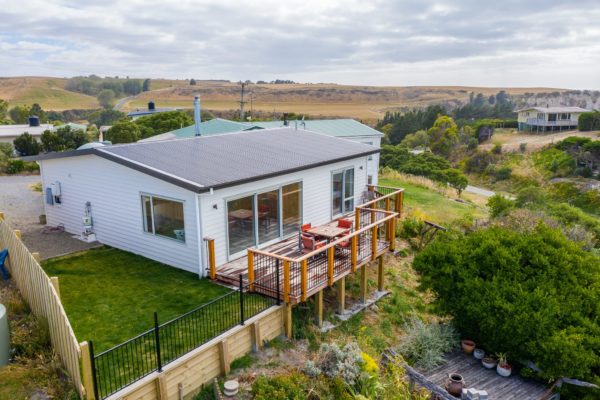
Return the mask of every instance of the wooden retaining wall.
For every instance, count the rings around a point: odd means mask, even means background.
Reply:
[[[274,306],[246,321],[245,326],[238,326],[234,328],[178,359],[165,366],[161,373],[156,372],[109,397],[110,400],[122,399],[127,400],[177,400],[181,398],[190,398],[198,392],[203,386],[212,382],[214,378],[229,373],[231,361],[263,347],[264,342],[276,338],[284,333],[283,318],[283,306]]]
[[[20,231],[13,231],[4,218],[4,214],[0,212],[0,250],[8,247],[9,254],[7,266],[11,276],[23,297],[30,307],[35,316],[47,321],[52,345],[72,379],[76,389],[82,398],[85,394],[81,379],[80,366],[81,350],[54,285],[39,264],[36,258],[20,240]]]

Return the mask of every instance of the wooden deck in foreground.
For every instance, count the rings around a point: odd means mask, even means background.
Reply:
[[[456,352],[446,356],[446,362],[442,365],[422,374],[429,380],[443,389],[449,374],[456,373],[462,375],[468,388],[487,391],[489,400],[538,400],[545,399],[547,394],[548,388],[542,384],[532,381],[524,379],[517,375],[512,375],[507,378],[502,377],[496,373],[495,369],[487,369],[482,366],[480,360],[461,352]]]

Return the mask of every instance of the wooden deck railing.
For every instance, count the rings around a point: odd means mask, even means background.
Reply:
[[[248,249],[247,259],[248,271],[248,280],[250,284],[268,274],[273,274],[282,269],[283,282],[279,283],[279,292],[284,301],[294,303],[301,302],[324,288],[333,284],[363,265],[375,259],[388,250],[394,250],[396,219],[401,213],[403,189],[374,186],[373,190],[376,198],[357,207],[355,214],[355,227],[354,231],[329,243],[321,248],[297,257],[286,256],[257,249]],[[272,296],[277,292],[277,288],[254,285],[252,289],[257,292]],[[383,188],[387,193],[381,192]]]

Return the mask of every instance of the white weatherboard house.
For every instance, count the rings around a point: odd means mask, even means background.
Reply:
[[[148,257],[169,265],[205,276],[208,266],[207,249],[203,238],[214,238],[217,266],[245,255],[247,248],[256,246],[260,248],[289,236],[297,235],[302,223],[322,224],[353,209],[362,202],[367,183],[367,165],[369,157],[380,152],[376,147],[306,131],[301,132],[292,128],[276,128],[205,137],[97,147],[60,153],[51,153],[34,157],[39,162],[45,197],[45,211],[49,225],[64,224],[66,231],[78,235],[84,230],[83,217],[91,212],[94,233],[99,242]]]
[[[528,107],[517,111],[518,115],[518,129],[521,131],[542,131],[553,130],[576,129],[578,125],[578,119],[581,113],[591,111],[578,107]]]

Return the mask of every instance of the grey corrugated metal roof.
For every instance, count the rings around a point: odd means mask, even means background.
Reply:
[[[330,119],[328,120],[319,120],[289,121],[289,126],[293,127],[297,126],[298,130],[306,130],[331,136],[340,137],[363,137],[383,136],[382,133],[364,124],[352,119]],[[283,121],[263,121],[241,122],[218,118],[201,123],[201,132],[202,136],[208,136],[249,130],[253,130],[257,128],[277,128],[284,127]],[[187,138],[195,136],[195,126],[189,126],[141,140],[141,142],[180,138]]]
[[[80,153],[76,151],[43,155],[32,158],[39,160],[87,154],[94,154],[119,163],[164,180],[197,192],[204,192],[214,188],[226,187],[315,167],[379,152],[379,148],[308,131],[298,131],[292,128],[279,128],[246,131],[224,135],[207,136],[184,139],[117,145],[85,150]]]
[[[558,107],[526,107],[516,111],[519,112],[531,110],[535,110],[539,112],[548,113],[558,113],[585,112],[589,112],[590,110],[585,109],[578,107],[556,106]]]

